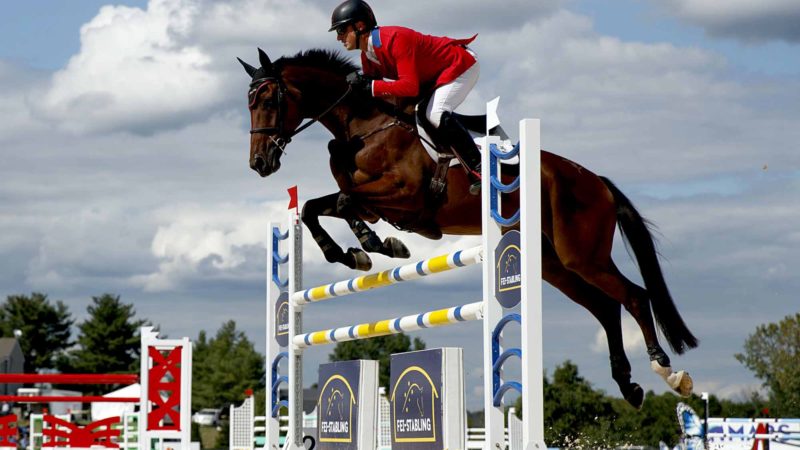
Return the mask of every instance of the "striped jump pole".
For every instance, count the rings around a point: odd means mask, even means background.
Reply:
[[[467,250],[454,252],[384,271],[316,287],[293,293],[290,299],[297,305],[302,305],[323,300],[387,286],[405,281],[409,281],[422,278],[429,275],[482,263],[483,247],[478,246]]]
[[[268,450],[304,450],[302,428],[302,357],[304,349],[314,346],[376,337],[477,320],[483,321],[484,359],[484,409],[486,428],[485,450],[505,449],[503,398],[510,390],[521,393],[523,415],[520,448],[526,450],[544,450],[541,303],[541,229],[540,132],[538,120],[527,119],[520,122],[520,143],[511,146],[496,116],[497,99],[487,105],[487,133],[482,141],[483,157],[482,197],[483,241],[480,246],[450,253],[388,270],[306,289],[302,289],[302,229],[296,208],[290,212],[288,221],[270,222],[267,249],[267,370],[268,374],[266,436]],[[483,282],[482,301],[374,322],[304,333],[302,323],[303,310],[315,303],[478,264],[482,266]],[[518,157],[520,178],[507,185],[502,184],[499,174],[501,160]],[[520,189],[520,209],[507,218],[500,214],[503,195]],[[521,325],[521,342],[518,347],[504,349],[503,328]],[[520,361],[521,381],[504,380],[503,365],[514,358]],[[281,447],[279,412],[284,406],[289,412],[289,427],[285,442]],[[288,399],[280,399],[280,389],[288,386]],[[374,443],[364,443],[362,448],[374,449]],[[513,265],[515,273],[500,272]],[[515,260],[502,260],[513,252]]]
[[[483,301],[469,304],[391,319],[320,331],[293,336],[292,343],[299,348],[306,348],[312,346],[364,339],[419,330],[453,324],[461,322],[478,320],[482,319]]]

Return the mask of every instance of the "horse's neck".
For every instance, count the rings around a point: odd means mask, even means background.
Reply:
[[[326,112],[341,96],[345,92],[346,86],[343,80],[338,79],[335,75],[321,69],[293,67],[290,66],[284,69],[281,75],[288,88],[300,97],[297,107],[304,119],[316,119],[337,136],[335,122],[330,119],[334,116],[338,107],[334,107],[331,111]]]
[[[400,121],[411,127],[416,126],[414,118],[414,103],[408,104],[402,100],[396,103],[390,102],[380,99],[376,99],[369,101],[347,99],[335,112],[326,126],[337,139],[348,139],[352,136],[363,135],[394,121]]]
[[[320,123],[327,128],[337,140],[348,140],[354,136],[362,135],[371,131],[378,124],[387,123],[393,120],[400,120],[414,127],[413,110],[413,105],[402,101],[396,106],[379,99],[369,100],[354,98],[354,93],[341,98],[345,91],[344,81],[336,76],[321,70],[291,72],[291,84],[302,93],[301,111],[304,117],[310,119],[319,118]],[[320,117],[322,113],[326,111],[333,106],[331,110]]]

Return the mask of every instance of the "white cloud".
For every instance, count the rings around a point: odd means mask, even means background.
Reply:
[[[191,0],[151,0],[146,10],[121,6],[106,6],[88,23],[81,28],[81,52],[71,58],[67,66],[53,76],[52,84],[36,107],[39,114],[57,123],[61,128],[77,132],[100,131],[122,129],[146,132],[161,128],[168,128],[182,117],[193,117],[221,100],[221,80],[218,74],[208,70],[211,59],[209,54],[186,39],[199,10],[197,3]]]
[[[754,42],[762,42],[770,40],[781,40],[795,43],[800,42],[800,29],[797,25],[800,20],[800,4],[793,0],[730,0],[722,2],[714,0],[669,0],[665,3],[677,17],[704,28],[711,35],[722,37],[729,37]]]
[[[283,207],[274,202],[260,205],[226,204],[211,207],[198,205],[184,205],[164,209],[158,214],[160,223],[167,223],[158,227],[150,247],[151,254],[158,262],[158,269],[152,273],[134,276],[131,281],[149,293],[184,288],[184,283],[202,277],[236,277],[245,264],[256,265],[263,261],[267,235],[267,218],[279,215]],[[248,261],[248,256],[256,256],[258,261]]]
[[[709,51],[667,43],[652,44],[628,41],[598,34],[587,17],[562,11],[538,23],[481,36],[475,46],[482,61],[483,75],[467,109],[475,110],[481,107],[479,99],[489,99],[498,93],[503,98],[501,116],[508,124],[521,117],[542,117],[543,147],[582,163],[585,167],[618,180],[632,180],[650,183],[668,179],[702,177],[710,174],[761,168],[769,157],[777,170],[790,166],[799,159],[792,143],[800,139],[800,131],[788,124],[784,111],[791,117],[800,98],[800,90],[792,80],[750,80],[745,83],[731,76],[724,58]],[[768,97],[773,103],[769,113],[763,104]],[[761,149],[769,148],[768,157]]]
[[[640,329],[634,319],[624,314],[621,321],[622,327],[623,345],[626,352],[637,352],[645,349],[645,343]],[[591,350],[595,353],[608,354],[608,347],[606,334],[604,329],[601,326],[596,333],[594,341],[590,345]]]

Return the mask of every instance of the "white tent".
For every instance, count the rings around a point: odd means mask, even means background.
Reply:
[[[125,403],[104,402],[100,403],[91,403],[91,420],[95,421],[110,417],[121,417],[126,412],[131,413],[135,411],[136,403]],[[109,393],[103,396],[105,397],[140,397],[141,386],[138,384],[133,384]]]

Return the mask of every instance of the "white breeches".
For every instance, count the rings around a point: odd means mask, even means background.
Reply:
[[[439,127],[442,114],[446,111],[452,112],[461,104],[478,81],[480,70],[479,63],[476,56],[476,62],[466,71],[455,80],[436,89],[433,93],[427,107],[426,116],[430,123],[437,128]],[[467,50],[474,56],[474,52]]]

